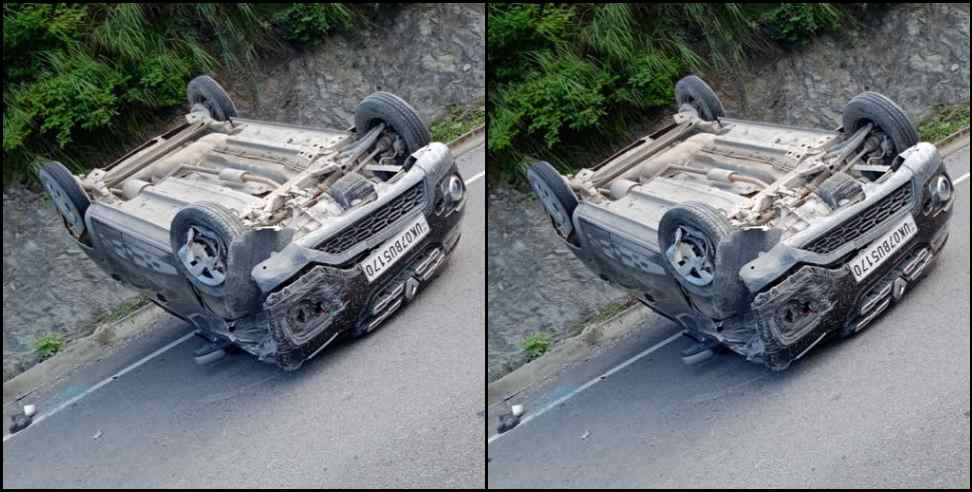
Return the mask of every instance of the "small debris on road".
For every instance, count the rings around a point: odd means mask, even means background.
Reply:
[[[92,437],[92,439],[96,440],[103,436],[103,432],[99,429]]]
[[[30,426],[31,425],[33,416],[36,412],[36,407],[33,405],[26,405],[21,411],[11,416],[11,425],[9,428],[10,433],[13,434],[18,432]]]
[[[501,434],[509,431],[517,426],[520,422],[520,417],[524,414],[524,409],[522,405],[513,405],[510,412],[499,416],[500,424],[496,431]]]

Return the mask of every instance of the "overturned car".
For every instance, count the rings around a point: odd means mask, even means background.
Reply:
[[[548,162],[538,162],[528,169],[528,180],[560,236],[586,265],[607,281],[637,292],[643,304],[680,325],[697,343],[682,352],[683,362],[698,363],[725,348],[776,370],[783,370],[829,336],[847,337],[859,332],[902,297],[922,275],[949,238],[947,224],[952,214],[952,182],[934,145],[919,142],[914,125],[897,105],[875,91],[853,97],[844,109],[842,126],[832,132],[727,118],[716,94],[699,77],[689,76],[676,83],[677,111],[670,126],[636,141],[596,166],[563,178]]]
[[[108,166],[76,179],[61,163],[50,162],[38,174],[70,232],[87,254],[116,280],[139,291],[167,311],[193,324],[209,342],[196,351],[196,362],[205,363],[221,358],[228,350],[240,349],[292,371],[343,335],[359,337],[370,333],[412,299],[441,270],[460,238],[460,222],[464,214],[465,186],[446,144],[430,143],[430,133],[412,107],[393,94],[377,92],[360,101],[351,130],[320,129],[240,118],[227,93],[209,76],[193,78],[187,89],[190,109],[184,124],[148,142]]]

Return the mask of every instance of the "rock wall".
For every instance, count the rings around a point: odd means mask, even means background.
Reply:
[[[534,331],[544,331],[554,335],[555,340],[572,334],[581,320],[587,319],[604,305],[625,299],[627,295],[591,273],[557,236],[547,216],[533,196],[512,189],[501,188],[489,191],[488,224],[488,263],[487,307],[489,382],[497,379],[525,362],[518,343]]]
[[[427,122],[443,114],[446,107],[453,104],[468,104],[485,98],[485,4],[412,4],[390,12],[387,6],[372,18],[366,29],[329,36],[318,50],[289,58],[286,62],[266,66],[251,78],[227,81],[227,87],[233,94],[241,114],[252,118],[291,122],[304,125],[324,125],[339,128],[349,128],[353,122],[353,111],[360,100],[372,92],[381,90],[395,93],[410,103]]]
[[[821,36],[802,49],[777,55],[724,78],[708,76],[730,116],[812,127],[835,128],[840,125],[842,109],[851,97],[869,89],[883,93],[902,107],[916,123],[927,116],[935,104],[968,103],[970,90],[969,53],[969,4],[935,4],[872,5],[858,28]]]
[[[100,314],[135,296],[134,292],[122,287],[96,266],[70,238],[54,206],[46,196],[21,188],[12,188],[3,192],[3,377],[5,381],[36,363],[32,344],[36,337],[56,333],[68,339],[90,334],[94,327],[91,321]]]
[[[839,33],[823,35],[802,48],[755,61],[731,74],[704,74],[719,95],[729,116],[811,127],[838,128],[843,107],[851,97],[866,90],[876,90],[897,101],[916,123],[936,104],[969,102],[969,4],[882,4],[873,6],[858,26]],[[502,187],[491,190],[489,198],[488,307],[489,381],[493,381],[527,361],[517,343],[535,330],[548,330],[560,338],[568,336],[578,323],[599,307],[622,298],[623,294],[592,275],[559,241],[537,202],[528,193]]]
[[[485,98],[485,4],[414,4],[382,7],[358,31],[327,37],[319,46],[304,52],[292,51],[275,62],[270,60],[250,74],[221,74],[217,76],[234,99],[243,116],[298,124],[350,128],[354,108],[361,99],[377,89],[395,92],[410,102],[428,122],[445,112],[448,105],[478,102]],[[33,349],[34,338],[54,331],[69,339],[90,334],[96,317],[136,295],[102,273],[65,234],[59,216],[45,196],[22,187],[9,187],[3,194],[3,322],[4,382],[37,362]]]

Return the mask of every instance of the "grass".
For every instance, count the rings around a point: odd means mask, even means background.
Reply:
[[[599,308],[591,318],[586,323],[593,324],[601,323],[610,319],[622,312],[633,304],[637,302],[635,298],[628,298],[621,301],[610,303]]]
[[[529,360],[531,361],[545,354],[550,348],[552,344],[552,338],[550,334],[543,332],[536,332],[523,339],[520,343],[520,347],[527,355]]]
[[[430,130],[433,141],[448,143],[449,142],[473,129],[485,125],[486,113],[485,108],[480,106],[470,107],[465,107],[456,105],[449,108],[447,115],[431,125]]]
[[[106,323],[113,323],[122,320],[139,309],[149,304],[149,300],[143,296],[138,296],[100,314],[95,320],[95,325],[100,325]]]
[[[34,349],[36,354],[43,360],[47,359],[57,353],[63,348],[64,342],[63,338],[59,335],[55,334],[49,334],[37,338],[34,342]]]
[[[918,126],[920,141],[937,142],[960,129],[969,126],[970,122],[970,109],[968,103],[963,104],[949,105],[944,105],[936,106],[933,114],[922,121]]]

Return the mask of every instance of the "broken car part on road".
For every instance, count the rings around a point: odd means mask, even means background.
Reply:
[[[882,95],[868,91],[851,99],[844,110],[842,126],[833,132],[726,118],[719,98],[701,79],[689,75],[675,86],[678,111],[669,127],[636,141],[596,166],[564,178],[546,161],[532,165],[528,172],[530,183],[559,235],[579,259],[606,280],[638,293],[643,304],[680,325],[699,342],[697,347],[687,349],[682,358],[689,364],[705,360],[724,347],[776,370],[783,370],[830,335],[851,336],[861,330],[904,295],[948,240],[948,222],[952,214],[952,182],[934,145],[919,142],[914,126],[899,107]]]
[[[288,370],[296,369],[340,336],[366,336],[409,301],[435,276],[458,243],[466,189],[447,145],[430,142],[429,131],[411,106],[391,93],[377,92],[363,99],[355,111],[355,126],[349,130],[322,129],[239,118],[232,100],[214,80],[203,75],[188,83],[189,112],[184,124],[148,142],[107,167],[76,179],[61,163],[51,162],[42,168],[39,175],[72,236],[89,256],[115,279],[139,291],[167,311],[193,324],[213,343],[197,351],[196,360],[203,363],[220,359],[227,348],[239,348]]]

